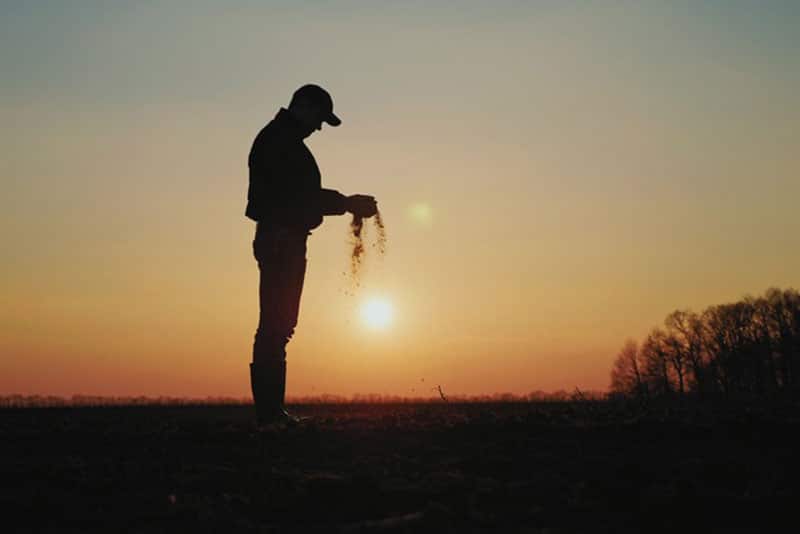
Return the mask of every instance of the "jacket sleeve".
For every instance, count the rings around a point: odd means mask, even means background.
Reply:
[[[318,199],[319,208],[322,215],[343,215],[346,211],[347,197],[335,190],[327,189],[322,188],[320,191]]]
[[[343,215],[347,210],[347,197],[335,190],[322,188],[312,192],[304,192],[293,187],[290,181],[285,180],[283,170],[280,165],[270,164],[255,165],[251,172],[251,176],[249,192],[248,215],[257,220],[303,221],[314,226],[319,225],[322,216],[331,215]]]
[[[318,176],[316,186],[306,180],[292,179],[296,171],[280,143],[259,134],[249,155],[250,178],[247,215],[256,220],[269,220],[314,227],[322,223],[322,215],[339,215],[346,212],[347,198],[336,190],[320,188]]]

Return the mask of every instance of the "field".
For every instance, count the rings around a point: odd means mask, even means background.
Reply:
[[[471,532],[496,530],[509,532],[570,531],[646,531],[708,525],[734,525],[756,533],[793,511],[798,493],[800,409],[789,407],[665,407],[643,410],[603,401],[578,402],[500,403],[338,404],[294,406],[296,412],[312,418],[296,427],[258,429],[254,423],[251,405],[62,408],[7,408],[0,410],[0,505],[5,523],[21,531],[194,532],[286,531],[337,532]]]

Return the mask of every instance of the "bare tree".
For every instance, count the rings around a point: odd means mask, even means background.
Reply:
[[[795,390],[799,387],[797,374],[800,370],[800,293],[792,289],[782,291],[771,287],[765,294],[766,306],[766,320],[769,326],[771,339],[774,343],[774,353],[776,370],[781,387],[787,390]]]
[[[703,341],[704,326],[701,317],[695,313],[688,310],[676,310],[665,318],[665,326],[669,334],[675,337],[680,345],[684,359],[685,373],[688,379],[688,388],[703,396],[709,389],[707,382],[705,357],[706,353]]]
[[[761,398],[781,392],[791,395],[800,395],[800,293],[793,289],[783,290],[770,288],[760,297],[746,297],[737,302],[707,307],[700,315],[687,310],[676,310],[665,317],[664,328],[654,328],[638,348],[633,340],[628,340],[616,357],[611,374],[612,390],[619,393],[641,395],[643,391],[656,395],[693,392],[703,395],[721,392],[726,395]]]
[[[641,356],[644,369],[645,381],[649,390],[657,395],[669,395],[674,391],[671,367],[668,356],[668,350],[666,344],[666,334],[661,328],[654,328],[647,337],[643,343],[641,349]]]
[[[674,326],[673,321],[675,314],[681,313],[676,311],[669,315],[665,321],[665,333],[663,343],[667,359],[671,365],[677,379],[678,392],[683,396],[686,392],[686,377],[689,366],[689,349],[685,338]]]
[[[614,366],[611,373],[611,390],[614,392],[629,395],[634,395],[640,397],[645,395],[644,383],[640,369],[639,358],[639,351],[636,341],[632,339],[628,339],[625,343],[615,359]]]

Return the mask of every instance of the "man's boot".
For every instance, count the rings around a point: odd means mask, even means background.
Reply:
[[[285,417],[282,411],[283,405],[283,397],[285,389],[285,360],[275,360],[266,362],[250,363],[251,388],[257,417],[259,424],[268,424],[278,422]]]
[[[292,414],[287,411],[284,403],[285,397],[286,375],[286,361],[283,360],[282,372],[280,384],[280,411],[284,421],[289,424],[297,424],[309,418],[306,417],[300,417]]]
[[[263,363],[250,363],[251,377],[251,385],[258,422],[264,424],[286,423],[291,424],[300,422],[301,419],[290,414],[285,410],[284,403],[286,379],[286,361],[281,358]]]

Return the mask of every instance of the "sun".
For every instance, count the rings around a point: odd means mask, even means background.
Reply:
[[[361,308],[361,316],[365,324],[370,327],[376,329],[381,329],[385,328],[391,324],[393,317],[393,308],[391,304],[387,299],[381,298],[372,298],[364,302]]]

